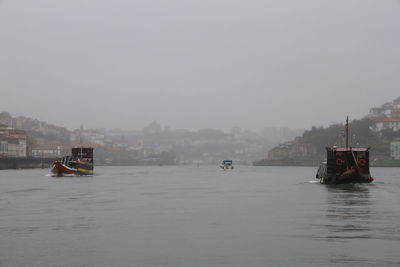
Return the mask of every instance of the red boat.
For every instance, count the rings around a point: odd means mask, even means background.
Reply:
[[[71,156],[66,156],[59,160],[55,160],[52,167],[51,172],[57,176],[72,175],[93,175],[93,148],[89,147],[81,147],[79,148],[72,148]]]

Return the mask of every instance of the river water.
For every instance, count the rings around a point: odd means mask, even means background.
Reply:
[[[214,166],[151,167],[95,167],[96,176],[90,177],[70,177],[58,178],[47,176],[48,170],[0,170],[0,266],[63,266],[178,266],[208,267],[212,266],[400,266],[400,168],[372,168],[371,172],[375,180],[372,184],[330,186],[317,183],[315,177],[316,168],[304,167],[262,167],[238,166],[232,171],[220,171]]]

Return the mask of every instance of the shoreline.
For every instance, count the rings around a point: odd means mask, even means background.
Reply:
[[[0,158],[0,170],[19,169],[43,169],[50,168],[55,158]],[[314,160],[308,161],[262,161],[254,162],[250,165],[245,166],[264,167],[313,167],[318,168],[320,163]],[[152,164],[147,162],[133,162],[131,163],[122,163],[106,164],[102,163],[93,165],[96,166],[108,166],[112,167],[127,166],[184,166],[191,165],[195,166],[197,164],[176,164],[156,163]],[[400,167],[400,161],[388,161],[386,162],[373,163],[369,166],[373,168],[378,167],[394,167],[392,168]]]
[[[26,158],[0,158],[0,170],[7,169],[26,169],[49,168],[53,162],[55,158],[38,158],[28,157]]]
[[[312,160],[303,161],[297,160],[279,161],[271,160],[265,160],[261,161],[253,162],[253,166],[283,166],[281,167],[288,166],[286,167],[293,166],[314,167],[319,167],[320,163],[320,161]],[[374,163],[370,163],[370,167],[400,167],[400,160],[389,160],[391,161],[378,162]]]

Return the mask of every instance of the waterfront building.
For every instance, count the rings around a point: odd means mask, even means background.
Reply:
[[[32,156],[35,157],[55,158],[59,158],[65,155],[70,152],[70,147],[68,146],[55,145],[51,144],[46,144],[48,145],[38,145],[33,147],[32,150]]]

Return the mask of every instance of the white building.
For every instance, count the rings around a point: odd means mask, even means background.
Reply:
[[[399,131],[400,129],[400,118],[386,117],[385,117],[377,120],[374,126],[372,127],[371,128],[372,131],[379,132],[383,130],[391,129],[394,131]]]
[[[396,160],[400,160],[400,139],[396,139],[390,143],[390,155],[392,159]]]
[[[32,156],[35,157],[60,157],[64,155],[62,154],[65,154],[61,146],[55,145],[43,145],[41,146],[37,146],[32,148]]]
[[[366,116],[372,119],[376,119],[384,117],[387,117],[392,118],[397,117],[400,115],[399,110],[400,112],[400,97],[391,102],[389,102],[384,104],[379,107],[373,108],[370,109],[370,113]]]

